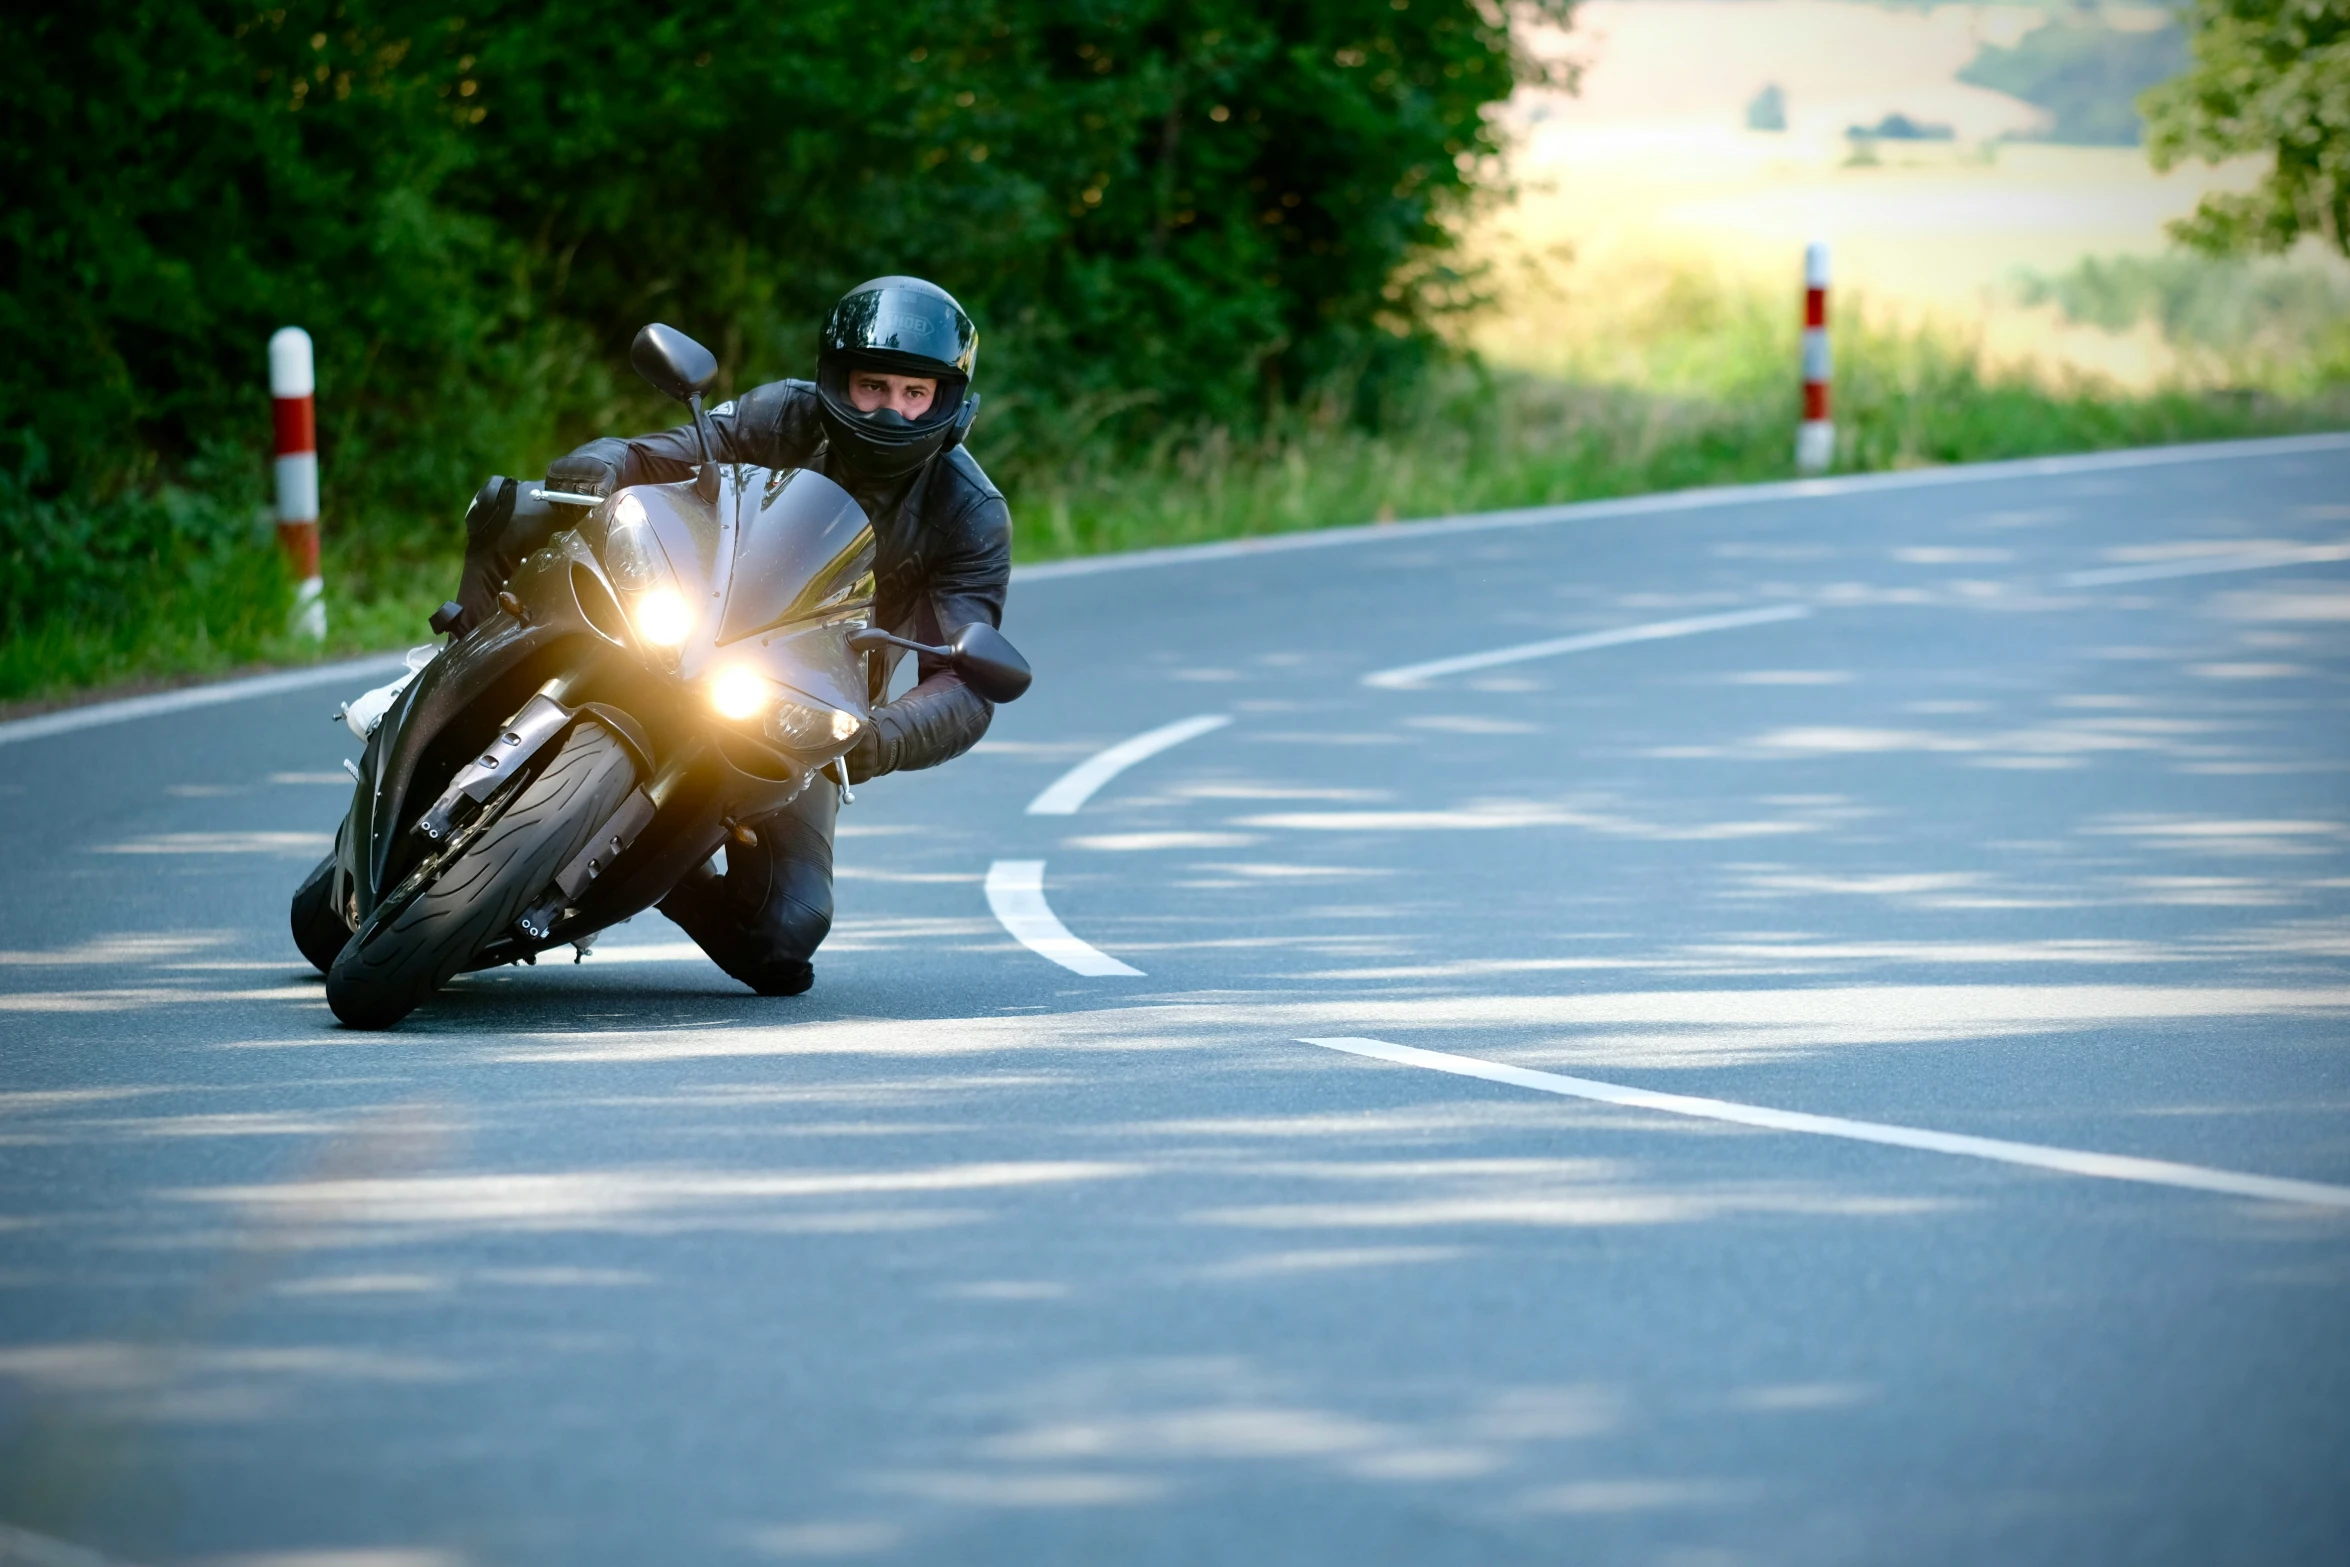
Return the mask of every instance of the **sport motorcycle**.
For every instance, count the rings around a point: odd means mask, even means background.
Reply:
[[[815,786],[849,790],[845,757],[872,716],[870,660],[909,650],[944,661],[990,702],[1014,701],[1031,683],[1027,662],[994,627],[975,622],[942,647],[913,642],[873,626],[875,542],[868,519],[848,492],[816,470],[720,464],[703,397],[718,373],[715,357],[684,334],[655,323],[638,333],[630,358],[641,376],[690,408],[703,456],[691,480],[620,487],[607,497],[536,489],[531,498],[570,510],[570,522],[520,563],[492,613],[390,692],[355,768],[355,792],[331,854],[304,879],[291,904],[296,945],[325,974],[328,1005],[347,1026],[392,1027],[458,973],[522,961],[566,943],[584,951],[595,934],[652,906],[729,840],[756,842],[756,822]]]

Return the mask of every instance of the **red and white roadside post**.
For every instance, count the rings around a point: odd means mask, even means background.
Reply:
[[[1802,473],[1822,473],[1832,464],[1836,437],[1830,407],[1831,358],[1827,324],[1827,299],[1830,275],[1829,248],[1823,241],[1808,244],[1805,257],[1805,308],[1802,341],[1803,413],[1796,440],[1796,467]]]
[[[295,630],[314,639],[324,639],[326,627],[319,540],[319,483],[316,441],[314,356],[311,337],[300,327],[284,327],[273,334],[268,343],[269,375],[275,426],[275,482],[278,537],[297,585],[291,623]]]

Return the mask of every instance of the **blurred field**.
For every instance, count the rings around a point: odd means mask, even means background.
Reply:
[[[2015,5],[1895,9],[1831,0],[1589,0],[1570,34],[1539,34],[1539,51],[1584,65],[1577,94],[1523,88],[1508,109],[1518,201],[1490,212],[1467,236],[1471,256],[1492,266],[1500,302],[1465,330],[1468,340],[1497,362],[1539,371],[1589,373],[1619,332],[1624,302],[1654,289],[1661,274],[1692,273],[1788,299],[1799,286],[1802,248],[1812,238],[1831,243],[1841,308],[1960,329],[1976,340],[1989,366],[2089,372],[2126,387],[2147,388],[2189,370],[2154,323],[2119,332],[2069,321],[2054,304],[2026,305],[2017,295],[2019,273],[2059,274],[2092,256],[2160,254],[2164,223],[2190,211],[2204,192],[2248,185],[2254,168],[2190,166],[2157,176],[2138,148],[2065,146],[2001,139],[2043,128],[2047,112],[1957,77],[1984,44],[2012,44],[2047,14]],[[1895,114],[1952,128],[1951,141],[1877,142],[1874,164],[1855,164],[1846,129]],[[1784,92],[1786,130],[1746,130],[1745,107],[1770,83]],[[2166,13],[2138,7],[2105,13],[2127,28],[2160,26]]]

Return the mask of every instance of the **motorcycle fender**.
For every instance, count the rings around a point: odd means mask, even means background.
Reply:
[[[578,903],[578,916],[551,931],[554,941],[571,939],[576,932],[599,930],[656,904],[692,869],[706,860],[725,840],[732,825],[782,809],[806,787],[830,787],[824,781],[798,769],[789,778],[746,775],[715,751],[692,763],[673,787],[652,786],[660,798],[656,815],[644,825],[630,852],[584,892]]]

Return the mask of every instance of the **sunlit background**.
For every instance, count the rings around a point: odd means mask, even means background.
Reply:
[[[1503,298],[1471,336],[1496,361],[1541,369],[1566,368],[1609,340],[1618,299],[1637,299],[1673,273],[1789,296],[1807,240],[1830,242],[1844,299],[1890,318],[1938,321],[1973,335],[1996,363],[2050,372],[2085,371],[2139,389],[2180,377],[2222,381],[2350,313],[2350,277],[2316,245],[2286,262],[2221,264],[2182,254],[2164,231],[2209,191],[2247,189],[2260,160],[2153,170],[2134,98],[2188,66],[2186,35],[2173,11],[2150,6],[1892,5],[1825,0],[1588,0],[1568,30],[1536,28],[1535,49],[1582,66],[1578,89],[1522,88],[1508,110],[1519,198],[1473,229],[1473,249],[1498,267]]]

